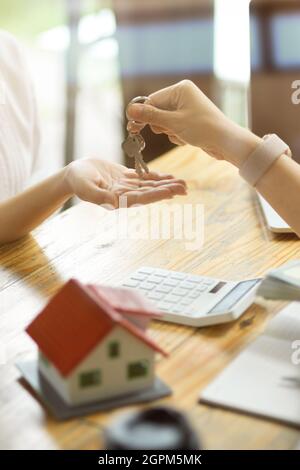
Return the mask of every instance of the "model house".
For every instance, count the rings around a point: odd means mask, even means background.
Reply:
[[[84,285],[75,280],[70,280],[50,301],[44,309],[27,328],[27,332],[36,343],[39,349],[39,371],[61,397],[71,406],[132,393],[153,386],[155,377],[154,370],[154,357],[156,352],[166,353],[148,337],[146,331],[149,322],[153,317],[157,317],[161,314],[154,310],[150,303],[138,293],[129,289],[89,285]]]

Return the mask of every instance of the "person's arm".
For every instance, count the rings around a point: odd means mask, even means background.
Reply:
[[[258,191],[272,206],[291,227],[300,238],[300,165],[284,154],[274,162],[265,174],[261,177],[256,185]],[[230,132],[232,132],[232,139],[228,139],[229,151],[226,159],[239,168],[256,147],[261,143],[262,139],[259,138],[254,134],[238,126]]]
[[[260,193],[272,206],[290,226],[300,238],[300,165],[293,160],[282,155],[270,168],[265,175],[261,178],[256,186],[257,189]]]
[[[124,166],[94,159],[76,161],[49,178],[17,195],[0,203],[0,244],[13,241],[27,234],[42,222],[73,196],[77,196],[83,200],[113,209],[119,207],[120,197],[122,197],[122,208],[126,203],[128,207],[137,204],[146,204],[171,198],[175,195],[184,195],[186,191],[186,186],[183,180],[174,179],[171,175],[161,175],[151,172],[142,179],[138,178],[134,170],[129,170]]]
[[[0,203],[0,244],[13,241],[21,237],[29,232],[54,212],[70,198],[72,194],[69,191],[64,179],[64,170],[50,177],[44,181],[21,193]]]
[[[139,104],[131,105],[128,110],[129,128],[132,132],[142,129],[145,125],[149,124],[154,133],[163,133],[167,134],[171,142],[181,145],[187,143],[200,147],[213,157],[219,159],[224,159],[239,168],[247,158],[262,141],[258,136],[228,119],[192,82],[185,80],[175,85],[164,89],[150,95],[150,101],[146,104]],[[257,183],[256,188],[262,195],[292,228],[300,238],[300,165],[283,154],[269,169]]]

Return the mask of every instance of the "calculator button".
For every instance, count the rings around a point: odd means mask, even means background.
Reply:
[[[176,287],[178,285],[179,281],[177,280],[170,279],[166,279],[165,281],[164,279],[163,285],[171,286],[172,287]]]
[[[154,274],[157,276],[165,278],[169,276],[169,272],[167,271],[159,270],[155,270]]]
[[[185,281],[181,283],[180,286],[181,288],[190,289],[194,289],[195,285],[194,284],[187,281]]]
[[[157,291],[153,291],[148,293],[148,298],[154,300],[161,300],[163,298],[164,294],[163,293],[155,292]]]
[[[161,284],[162,280],[162,278],[154,274],[149,277],[148,277],[147,281],[152,283],[155,284]]]
[[[197,286],[197,289],[196,287],[195,292],[198,292],[196,293],[200,294],[204,292],[207,291],[208,287],[204,285],[200,285],[202,286]]]
[[[194,301],[188,298],[185,298],[180,301],[180,305],[186,306],[191,304],[191,303]]]
[[[178,302],[178,296],[173,295],[171,294],[170,294],[166,296],[164,300],[167,302],[176,303]]]
[[[137,271],[140,273],[146,274],[150,274],[154,272],[155,270],[154,268],[150,268],[144,267],[146,268],[141,268]]]
[[[161,286],[156,287],[155,291],[157,292],[168,293],[172,290],[172,288],[168,286],[163,285],[159,285]]]
[[[193,299],[194,299],[198,298],[201,294],[202,293],[197,291],[193,291],[189,293],[188,298]]]
[[[186,280],[193,283],[197,284],[201,284],[203,280],[202,279],[201,277],[197,276],[189,276]]]
[[[202,285],[207,287],[211,287],[216,284],[216,281],[212,280],[214,281],[207,280],[204,280]]]
[[[144,283],[141,283],[139,287],[140,289],[149,291],[153,289],[154,288],[154,284],[146,282],[142,282]]]
[[[139,284],[139,282],[137,281],[131,280],[126,281],[123,285],[123,286],[132,288],[136,288]]]
[[[186,278],[187,276],[186,274],[180,273],[172,273],[170,276],[171,279],[182,280]]]
[[[182,296],[187,295],[187,292],[189,292],[185,289],[180,288],[182,287],[175,287],[177,288],[173,289],[172,293],[173,295]]]
[[[147,279],[147,275],[146,274],[136,273],[137,274],[133,274],[131,277],[132,280],[143,281],[146,279]]]

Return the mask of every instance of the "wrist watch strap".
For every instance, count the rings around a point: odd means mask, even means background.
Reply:
[[[255,186],[262,177],[279,157],[284,154],[290,157],[292,156],[289,146],[275,134],[271,134],[264,137],[262,142],[250,155],[241,166],[239,173],[250,185]]]

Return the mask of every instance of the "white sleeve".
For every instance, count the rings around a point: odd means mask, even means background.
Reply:
[[[27,53],[25,48],[19,44],[20,55],[20,59],[24,75],[27,92],[29,107],[29,116],[31,123],[31,140],[32,162],[32,175],[33,179],[38,179],[35,174],[39,167],[39,159],[41,139],[41,134],[39,114],[38,109],[36,96],[33,83],[28,64],[26,58]]]
[[[5,31],[1,30],[0,33],[0,42],[6,46],[6,51],[9,52],[14,61],[9,64],[13,74],[18,81],[15,85],[15,89],[16,97],[20,111],[25,118],[27,122],[28,143],[30,148],[31,160],[31,173],[34,173],[38,165],[40,145],[40,126],[36,100],[33,83],[26,57],[27,53],[26,48],[18,42],[15,38]]]

